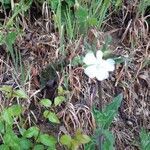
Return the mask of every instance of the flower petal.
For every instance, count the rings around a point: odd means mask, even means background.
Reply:
[[[98,50],[96,54],[96,59],[97,57],[98,61],[101,61],[103,56],[103,52],[99,50]]]
[[[97,61],[95,55],[94,57],[94,53],[90,52],[86,54],[83,60],[83,62],[87,65],[92,65],[96,63]]]
[[[100,81],[102,81],[108,78],[109,76],[109,75],[108,71],[107,71],[103,69],[99,70],[97,70],[96,74],[96,78]]]
[[[97,70],[96,69],[95,65],[90,65],[92,66],[89,66],[85,69],[84,70],[85,73],[88,77],[93,78],[95,77],[95,74]]]
[[[104,65],[107,71],[114,71],[115,67],[115,61],[112,59],[107,59],[106,61],[105,59]]]

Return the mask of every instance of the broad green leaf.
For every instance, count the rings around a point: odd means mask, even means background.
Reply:
[[[12,105],[12,106],[7,109],[7,110],[12,117],[15,117],[21,115],[22,111],[22,107],[19,105]]]
[[[3,145],[0,145],[0,150],[10,150],[9,146],[5,144],[1,144]]]
[[[87,142],[84,146],[84,150],[94,150],[95,148],[96,142],[94,138],[92,136],[92,140],[88,143]]]
[[[107,105],[102,111],[101,113],[99,110],[95,110],[93,111],[96,121],[98,125],[98,126],[102,127],[106,129],[108,129],[114,118],[117,114],[119,106],[120,106],[123,96],[124,95],[120,94],[118,96],[114,98],[113,102]]]
[[[147,130],[142,129],[140,133],[140,144],[141,150],[150,150],[150,133],[148,132],[145,131]]]
[[[38,141],[47,146],[52,147],[50,148],[55,148],[55,146],[57,142],[56,138],[47,134],[41,134],[38,139]]]
[[[112,133],[108,130],[103,130],[103,131],[104,138],[103,149],[111,150],[115,150],[114,146],[115,144],[115,140],[113,139],[115,139]]]
[[[120,105],[123,98],[123,96],[124,95],[120,94],[114,98],[112,103],[107,105],[105,109],[103,110],[106,112],[110,110],[115,111],[117,111]]]
[[[71,146],[72,139],[70,135],[62,135],[60,139],[61,144],[64,145],[66,145],[69,149]]]
[[[51,100],[47,99],[42,99],[40,102],[40,104],[46,107],[50,107],[52,104]]]
[[[33,150],[44,150],[44,146],[40,144],[38,144],[34,146]]]
[[[58,123],[59,125],[60,122],[56,114],[53,112],[46,110],[46,112],[45,110],[43,114],[45,118],[47,118],[50,122],[54,123]]]
[[[21,138],[20,141],[20,145],[22,150],[29,150],[31,148],[32,144],[30,140],[25,138]]]
[[[31,127],[24,132],[23,135],[24,137],[29,138],[33,137],[37,137],[39,133],[39,128],[35,126],[33,126]]]
[[[7,132],[4,136],[3,139],[6,145],[7,145],[13,150],[20,150],[20,143],[19,139],[12,130],[11,132]]]
[[[63,96],[58,96],[54,99],[54,103],[55,107],[59,105],[61,105],[61,103],[65,101],[65,97]]]
[[[51,1],[51,6],[53,10],[56,10],[59,3],[59,0],[51,0],[50,3]]]
[[[6,120],[6,124],[7,123],[10,125],[14,124],[13,123],[13,119],[8,110],[6,108],[2,113],[2,117],[5,122]]]

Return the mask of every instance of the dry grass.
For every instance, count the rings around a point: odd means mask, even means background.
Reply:
[[[112,44],[109,47],[114,55],[119,56],[124,56],[125,60],[125,63],[119,64],[116,65],[116,71],[111,74],[110,78],[102,83],[103,91],[103,101],[105,105],[111,101],[114,96],[123,91],[124,98],[119,110],[119,114],[113,123],[111,129],[115,135],[116,139],[116,144],[115,146],[117,150],[137,150],[138,148],[137,142],[139,137],[139,132],[142,127],[150,131],[150,91],[150,70],[147,62],[150,58],[150,44],[149,25],[146,20],[149,16],[136,16],[137,2],[134,7],[130,4],[125,4],[120,12],[121,16],[112,14],[109,19],[105,24],[105,28],[106,32],[100,32],[93,28],[89,30],[87,37],[84,38],[90,43],[96,40],[96,46],[99,50],[104,43],[105,36],[110,34],[113,38]],[[16,40],[15,48],[21,52],[23,62],[26,66],[30,65],[31,69],[29,81],[23,87],[28,94],[30,98],[27,102],[22,104],[26,107],[25,116],[27,117],[25,126],[33,124],[37,124],[46,132],[53,132],[49,131],[52,127],[42,119],[41,109],[38,103],[40,98],[39,93],[41,92],[39,89],[40,85],[38,77],[42,69],[61,58],[61,55],[59,51],[59,36],[57,32],[50,32],[53,28],[49,19],[50,13],[47,9],[47,5],[44,3],[45,11],[40,19],[35,21],[34,25],[30,25],[29,21],[26,22],[26,26],[24,26],[25,34]],[[97,94],[97,86],[95,80],[91,80],[86,77],[81,66],[75,67],[71,66],[70,63],[75,56],[84,55],[86,51],[83,37],[71,43],[66,44],[67,62],[69,63],[63,68],[63,72],[58,72],[59,76],[59,84],[63,85],[67,77],[70,94],[64,106],[56,110],[58,115],[62,121],[62,125],[56,129],[54,129],[54,133],[68,133],[72,135],[78,128],[82,128],[84,132],[90,135],[92,134],[95,127],[95,121],[91,112],[93,104],[97,104],[98,95]],[[5,51],[5,47],[1,46],[0,59],[0,80],[1,84],[8,84],[16,87],[20,86],[19,79],[20,74],[17,76],[14,75],[14,67]],[[1,108],[9,106],[13,100],[5,101],[4,95],[0,94],[0,104]],[[121,22],[114,22],[117,20]]]

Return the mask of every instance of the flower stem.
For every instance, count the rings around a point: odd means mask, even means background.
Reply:
[[[101,81],[97,80],[98,88],[99,102],[99,111],[102,112],[102,104],[103,106],[102,99],[102,86]],[[102,150],[103,139],[103,135],[102,132],[100,132],[98,138],[98,150]]]
[[[97,80],[98,85],[98,89],[99,103],[99,110],[102,111],[102,104],[103,106],[102,99],[102,88],[101,81],[99,81]]]

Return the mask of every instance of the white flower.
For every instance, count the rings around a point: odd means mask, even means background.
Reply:
[[[101,81],[108,78],[109,76],[109,71],[114,71],[115,67],[115,61],[112,59],[108,59],[106,60],[102,59],[103,55],[102,51],[98,50],[100,51],[97,51],[96,56],[96,58],[94,54],[95,53],[90,52],[86,54],[83,60],[83,61],[87,66],[88,67],[84,70],[85,74],[91,78],[95,78],[95,77],[100,81]]]

